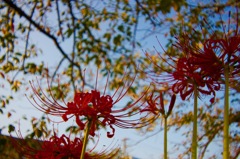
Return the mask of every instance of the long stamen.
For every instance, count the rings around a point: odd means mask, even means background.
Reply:
[[[107,79],[104,90],[103,95],[104,96],[106,92],[107,87],[109,80],[109,75],[110,73],[108,71]]]

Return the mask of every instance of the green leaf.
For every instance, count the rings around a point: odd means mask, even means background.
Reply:
[[[15,131],[15,127],[14,126],[10,124],[8,127],[8,132],[10,133],[14,131]]]
[[[19,56],[23,56],[22,55],[20,52],[16,52],[15,55]]]
[[[122,39],[121,35],[116,35],[118,36],[114,37],[113,42],[115,45],[120,46],[121,44],[121,40],[122,42],[121,37]]]
[[[73,29],[70,29],[70,28],[64,33],[66,34],[68,38],[73,34]]]
[[[0,57],[0,63],[1,63],[5,60],[6,54],[4,54],[4,55]]]
[[[13,57],[13,62],[14,60],[15,64],[17,64],[21,61],[16,57]]]
[[[125,26],[121,25],[119,27],[118,25],[118,30],[122,32],[124,32],[124,27]]]
[[[43,133],[40,129],[37,129],[33,132],[35,132],[35,134],[38,138],[42,137]]]
[[[28,63],[26,67],[26,69],[27,67],[29,72],[34,74],[36,71],[37,67],[35,63]]]
[[[106,38],[108,42],[109,42],[111,38],[111,34],[109,33],[105,33],[103,37]]]

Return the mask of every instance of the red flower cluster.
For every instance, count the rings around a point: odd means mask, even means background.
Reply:
[[[198,92],[205,95],[209,95],[213,94],[214,96],[211,100],[212,103],[214,100],[215,95],[215,91],[218,91],[220,88],[220,84],[212,78],[211,78],[203,73],[195,63],[193,63],[194,59],[193,57],[185,58],[187,57],[181,57],[183,58],[179,58],[176,64],[176,68],[172,74],[174,82],[172,86],[172,91],[175,93],[180,93],[181,98],[184,100],[193,93],[194,89],[194,84],[197,88]]]
[[[83,145],[81,140],[79,139],[81,138],[75,138],[74,141],[70,141],[70,140],[67,136],[63,135],[60,138],[55,135],[52,137],[51,137],[49,141],[43,141],[42,145],[41,143],[41,148],[38,150],[34,150],[37,151],[33,154],[28,156],[30,158],[42,159],[45,158],[54,159],[71,158],[76,159],[80,157],[81,150]],[[89,158],[90,158],[88,154],[86,152],[85,157],[86,159]],[[26,154],[25,152],[24,154]]]
[[[97,124],[98,125],[99,124],[103,126],[110,125],[114,133],[114,129],[111,125],[115,123],[115,117],[112,115],[113,101],[112,97],[108,95],[104,96],[106,95],[101,96],[99,91],[93,90],[91,92],[83,93],[84,92],[75,93],[75,96],[73,102],[71,102],[67,103],[67,109],[62,116],[63,120],[66,121],[68,120],[68,116],[72,115],[76,116],[76,122],[82,131],[83,130],[86,124],[90,119],[92,123],[95,123],[91,125],[90,131],[90,135],[94,136]],[[87,121],[85,122],[79,118],[83,116],[87,118]],[[111,137],[111,134],[108,134],[108,137]]]
[[[240,39],[238,23],[239,23],[238,16],[237,14],[236,19],[236,26],[231,26],[231,24],[229,21],[228,28],[226,33],[226,27],[222,24],[223,31],[217,34],[212,34],[212,36],[204,41],[202,49],[196,46],[191,45],[189,38],[190,39],[187,35],[183,35],[185,40],[183,42],[179,40],[175,46],[186,54],[191,57],[190,63],[196,65],[205,78],[211,79],[211,81],[215,81],[215,83],[221,83],[224,76],[224,71],[227,70],[229,75],[230,79],[239,79],[240,67]],[[218,91],[218,85],[216,89]],[[238,10],[237,13],[238,15]]]
[[[170,57],[171,61],[172,62],[170,62],[166,60],[158,53],[159,57],[169,65],[173,70],[172,72],[168,71],[166,73],[168,74],[161,74],[159,75],[155,74],[151,77],[156,79],[155,81],[160,84],[164,84],[166,83],[171,86],[172,91],[176,94],[180,94],[181,98],[184,100],[192,95],[195,86],[196,86],[199,93],[203,95],[211,95],[211,93],[214,97],[209,101],[213,102],[215,97],[215,91],[219,90],[220,89],[220,85],[218,81],[202,72],[201,67],[195,63],[195,57],[190,56],[186,53],[184,52],[189,51],[191,50],[184,46],[186,46],[190,44],[185,44],[179,41],[175,46],[182,50],[184,53],[184,56],[179,58],[175,60]],[[163,67],[155,62],[153,62],[156,66],[164,71],[166,71]],[[186,41],[184,42],[188,42],[190,41]]]
[[[195,46],[191,45],[190,40],[188,40],[188,36],[184,35],[184,41],[177,40],[179,41],[174,45],[183,52],[185,57],[179,59],[177,60],[175,70],[172,75],[174,80],[176,80],[172,87],[174,93],[180,92],[182,99],[185,99],[193,90],[193,84],[196,84],[200,93],[208,95],[213,94],[215,97],[215,91],[218,91],[220,88],[221,78],[223,78],[225,69],[227,69],[230,76],[230,78],[239,78],[240,68],[240,38],[238,29],[237,25],[233,35],[223,32],[224,37],[215,37],[213,36],[205,41],[203,44],[203,49],[199,48]],[[213,97],[210,101],[213,102]]]
[[[65,136],[67,135],[61,135],[63,136],[59,137],[55,134],[48,140],[42,141],[36,140],[32,140],[31,144],[24,140],[23,140],[21,135],[20,134],[19,139],[16,139],[12,138],[12,141],[17,151],[24,157],[31,159],[79,159],[81,154],[81,150],[83,146],[83,141],[79,138],[74,138],[73,142],[69,137]],[[103,151],[99,153],[92,153],[93,149],[87,152],[86,151],[84,158],[87,159],[93,159],[106,158],[110,159],[113,158],[114,154],[107,154],[107,151]]]
[[[110,138],[114,136],[115,130],[113,125],[117,126],[121,128],[135,128],[139,127],[144,126],[144,123],[141,123],[139,119],[135,119],[131,120],[130,117],[140,113],[140,107],[137,112],[131,114],[130,111],[135,108],[135,107],[145,95],[147,91],[143,92],[137,100],[131,104],[128,104],[127,106],[120,109],[113,109],[116,104],[126,95],[134,80],[127,84],[126,84],[121,88],[119,87],[112,96],[108,95],[105,95],[105,92],[101,95],[100,91],[96,90],[91,90],[91,92],[76,92],[73,101],[69,102],[64,105],[59,104],[53,97],[51,91],[50,94],[52,99],[49,99],[46,94],[45,95],[38,83],[38,87],[41,89],[39,93],[34,83],[30,82],[32,89],[34,93],[40,102],[39,104],[35,98],[33,98],[35,103],[34,106],[38,109],[50,115],[62,117],[63,121],[67,121],[70,118],[74,116],[76,117],[76,122],[80,129],[83,130],[87,123],[91,121],[90,135],[94,136],[96,131],[100,125],[104,127],[108,126],[112,129],[112,133],[107,132],[107,136]],[[105,84],[105,89],[106,91],[107,84]],[[144,104],[142,102],[139,107]],[[115,96],[118,94],[117,98]]]
[[[224,68],[228,66],[230,67],[229,69],[231,78],[240,73],[240,37],[239,35],[235,35],[229,37],[217,39],[212,38],[205,41],[203,49],[203,51],[191,54],[194,58],[195,56],[195,64],[199,66],[204,73],[205,74],[214,78],[218,81],[224,74]]]

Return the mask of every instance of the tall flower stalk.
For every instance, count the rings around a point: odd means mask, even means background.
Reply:
[[[84,159],[84,156],[86,149],[88,141],[89,134],[92,122],[90,119],[85,130],[84,138],[83,143],[83,145],[81,153],[80,159]]]
[[[167,133],[168,130],[167,129],[168,124],[167,126],[167,119],[169,118],[165,117],[164,118],[164,159],[168,159],[168,148],[167,144],[168,146],[167,142],[168,138]]]
[[[171,100],[170,100],[167,112],[165,112],[166,109],[164,104],[164,100],[163,93],[170,93],[166,91],[160,91],[159,94],[160,95],[154,96],[154,94],[153,92],[147,100],[147,106],[141,111],[144,112],[149,112],[154,114],[155,118],[155,120],[158,119],[159,116],[163,116],[162,117],[164,121],[164,159],[167,159],[168,157],[168,152],[167,139],[167,135],[168,129],[167,120],[172,111],[173,108],[175,104],[176,99],[176,95],[175,94],[169,95],[171,96]]]
[[[225,86],[224,101],[224,127],[223,138],[224,136],[223,145],[223,159],[228,159],[229,157],[229,68],[227,65],[224,69]]]
[[[193,128],[192,143],[192,159],[197,159],[197,155],[198,139],[198,129],[197,131],[198,127],[197,121],[198,117],[198,92],[197,87],[198,86],[194,85],[194,104],[193,119]]]

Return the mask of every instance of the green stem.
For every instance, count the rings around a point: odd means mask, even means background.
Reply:
[[[224,126],[223,143],[223,159],[228,159],[229,157],[229,72],[228,67],[225,67],[224,70],[225,84],[225,88],[224,105]]]
[[[88,140],[88,138],[91,126],[92,122],[90,119],[87,125],[87,128],[86,128],[84,136],[83,145],[81,153],[80,159],[84,159],[86,148]]]
[[[197,149],[198,145],[197,140],[197,112],[198,96],[198,92],[196,84],[194,86],[194,105],[193,120],[193,128],[192,143],[192,157],[190,158],[194,159],[197,159]]]
[[[167,159],[167,117],[164,117],[164,159]]]

